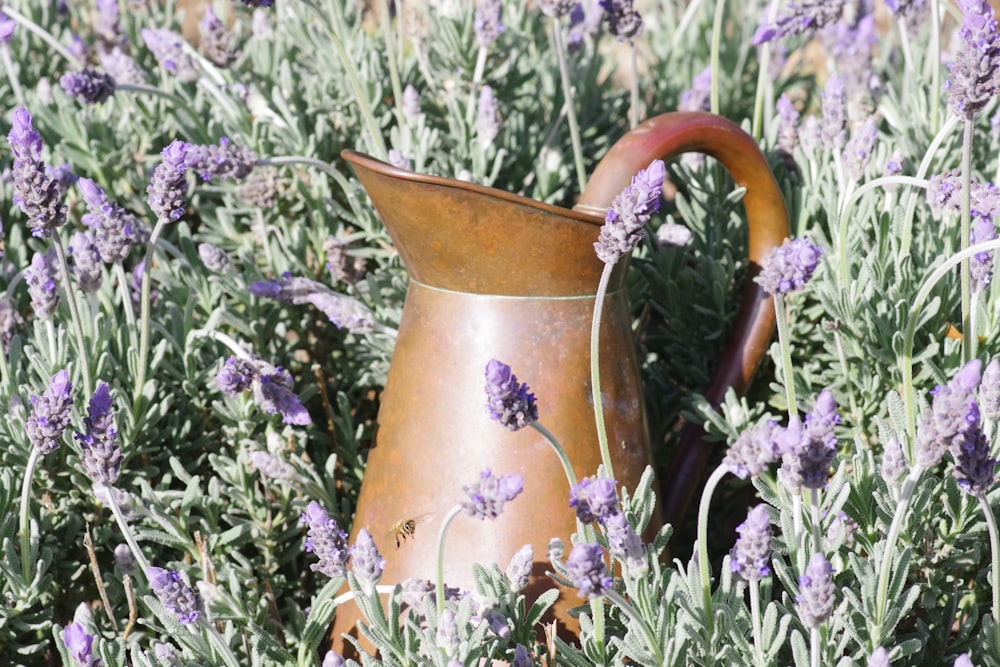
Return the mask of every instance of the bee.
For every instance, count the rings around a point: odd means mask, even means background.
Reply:
[[[390,528],[389,533],[395,537],[397,549],[398,550],[403,542],[410,538],[415,538],[415,532],[417,524],[430,520],[434,516],[431,514],[423,514],[413,518],[402,519],[398,521]]]

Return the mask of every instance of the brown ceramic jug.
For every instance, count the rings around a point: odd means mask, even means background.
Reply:
[[[727,167],[737,184],[745,187],[752,275],[768,250],[781,244],[788,232],[785,205],[769,168],[753,139],[725,119],[705,113],[670,113],[650,119],[624,136],[600,163],[574,211],[486,187],[402,170],[355,152],[344,152],[377,209],[410,275],[408,292],[351,534],[364,527],[372,534],[386,561],[382,583],[391,585],[409,578],[435,579],[435,539],[441,519],[463,499],[463,486],[473,483],[483,469],[524,476],[524,490],[494,522],[459,516],[451,525],[446,546],[445,582],[471,589],[473,562],[506,564],[523,544],[532,544],[536,561],[528,597],[556,585],[546,577],[548,540],[558,536],[568,545],[576,527],[566,477],[554,452],[534,428],[510,432],[491,420],[485,407],[485,368],[489,359],[503,360],[537,397],[539,419],[566,448],[578,478],[594,475],[600,462],[590,385],[589,340],[595,293],[603,266],[593,250],[606,209],[637,171],[656,159],[694,151],[714,156]],[[629,309],[623,285],[627,262],[620,262],[612,276],[600,331],[600,367],[603,404],[615,475],[621,487],[633,490],[651,459]],[[728,385],[742,390],[764,352],[774,324],[773,306],[753,281],[749,281],[734,333],[707,396],[717,402]],[[682,477],[667,479],[667,517],[682,511],[699,480],[710,450],[692,433],[672,464]],[[345,646],[341,633],[356,634],[357,612],[352,602],[338,609],[331,636],[335,649]],[[580,603],[575,591],[563,590],[553,612],[565,632],[577,628],[565,611]],[[400,522],[421,518],[398,549],[394,533]]]

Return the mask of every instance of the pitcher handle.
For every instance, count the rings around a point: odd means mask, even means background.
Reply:
[[[654,117],[639,125],[619,140],[599,163],[575,208],[592,212],[607,209],[617,194],[629,184],[633,175],[656,158],[665,160],[686,152],[700,152],[714,157],[726,167],[736,184],[747,188],[743,202],[747,214],[749,272],[737,321],[713,377],[703,394],[714,407],[720,405],[729,386],[739,393],[746,389],[766,350],[775,325],[773,301],[753,279],[759,273],[761,260],[774,248],[780,246],[789,233],[787,209],[782,195],[768,164],[753,138],[733,123],[721,117],[703,112],[675,112]],[[712,449],[703,442],[703,429],[688,423],[681,434],[678,450],[661,481],[660,503],[665,521],[675,525],[683,518],[708,464]]]

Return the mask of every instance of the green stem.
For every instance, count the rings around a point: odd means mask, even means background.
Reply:
[[[578,185],[578,192],[582,193],[586,187],[587,179],[582,151],[582,146],[575,108],[573,91],[569,73],[568,63],[563,41],[561,21],[557,18],[552,20],[554,46],[557,56],[565,101],[568,122]]]
[[[32,577],[32,560],[30,552],[30,527],[29,523],[30,495],[34,471],[41,456],[39,448],[32,446],[26,465],[24,478],[22,482],[22,490],[20,508],[20,535],[22,576],[25,585],[30,584]]]
[[[752,125],[752,135],[755,141],[760,141],[763,131],[763,116],[765,96],[770,87],[770,68],[771,44],[768,40],[762,44],[758,66],[758,76],[755,94],[754,113]],[[768,22],[774,22],[777,12],[778,0],[770,0],[767,17]]]
[[[858,408],[854,383],[850,374],[841,334],[838,326],[833,332],[836,351],[843,375],[846,387],[851,415],[857,434],[864,438],[864,434],[861,426],[862,416]]]
[[[984,493],[975,494],[985,517],[989,534],[991,550],[991,572],[992,608],[994,639],[994,647],[1000,647],[1000,605],[1000,531],[998,531],[997,520]]]
[[[457,505],[450,510],[443,520],[439,531],[437,543],[436,586],[436,601],[438,618],[443,613],[445,600],[444,567],[444,549],[446,536],[450,524],[454,519],[462,510],[461,506]]]
[[[762,644],[762,630],[760,601],[759,580],[755,579],[748,582],[751,611],[753,645],[755,666],[758,667],[765,667]]]
[[[664,661],[664,657],[659,643],[655,634],[646,621],[624,597],[615,591],[609,589],[604,592],[604,596],[630,618],[634,626],[637,625],[640,629],[648,647],[654,659],[653,664],[662,665]]]
[[[6,14],[10,18],[25,28],[38,36],[50,46],[54,51],[58,53],[75,66],[82,67],[83,63],[75,56],[51,34],[27,17],[5,4],[4,6],[0,7],[0,13]]]
[[[774,294],[774,303],[777,325],[779,348],[781,353],[783,377],[785,388],[788,413],[791,419],[798,419],[798,415],[796,395],[792,365],[790,343],[790,334],[783,293]]]
[[[915,72],[912,56],[905,19],[902,15],[897,18],[896,24],[899,32],[901,49],[904,57],[904,71],[909,72]]]
[[[380,16],[385,47],[385,52],[394,99],[397,109],[402,110],[403,93],[396,54],[394,35],[392,28],[392,17],[390,13],[388,0],[380,0]]]
[[[551,432],[539,422],[531,422],[530,426],[542,435],[548,442],[559,459],[567,478],[568,483],[571,487],[577,484],[577,479],[571,462],[565,450]]]
[[[937,150],[945,139],[954,129],[960,120],[958,116],[952,114],[935,135],[914,176],[918,179],[925,179]],[[912,233],[913,219],[918,201],[917,193],[910,193],[903,219],[900,240],[900,257],[905,257],[909,255],[912,242]],[[936,3],[932,0],[932,6]]]
[[[125,314],[126,324],[129,336],[130,348],[129,353],[139,348],[137,337],[136,322],[130,294],[127,275],[121,262],[115,262],[113,268],[118,284],[119,296],[121,300],[122,308]]]
[[[970,244],[971,200],[971,156],[973,133],[973,124],[971,119],[966,119],[964,125],[962,149],[961,176],[962,191],[961,200],[960,251],[968,248]],[[970,258],[965,258],[961,261],[960,270],[961,310],[963,345],[963,362],[966,363],[973,358],[975,351],[975,344],[970,320],[971,304]]]
[[[125,540],[132,552],[142,572],[144,577],[148,577],[147,572],[150,566],[133,535],[130,529],[114,493],[115,489],[109,486],[106,490],[107,503]]]
[[[82,373],[84,385],[85,396],[89,397],[93,395],[93,385],[91,376],[90,359],[80,317],[65,250],[58,232],[53,232],[51,236],[60,267],[60,272],[67,303],[70,312],[72,328],[76,339],[79,357],[79,363]]]
[[[698,564],[702,587],[704,612],[705,616],[704,620],[706,631],[706,636],[710,642],[714,632],[714,620],[712,600],[710,566],[707,543],[708,525],[708,516],[712,497],[718,484],[727,472],[727,468],[723,465],[719,465],[712,473],[707,480],[700,500],[697,521],[697,548]]]
[[[811,533],[813,544],[813,553],[823,553],[823,543],[820,512],[820,499],[819,490],[815,489],[808,489],[809,495],[811,526]]]
[[[821,629],[818,627],[814,627],[810,629],[810,661],[811,667],[821,667]]]
[[[138,362],[136,369],[136,382],[132,408],[133,418],[137,417],[139,413],[147,369],[148,358],[150,343],[150,299],[152,266],[156,243],[168,221],[164,219],[158,219],[152,230],[147,246],[143,264],[144,268],[141,285],[140,304],[140,319],[139,323],[140,335]]]
[[[606,263],[601,275],[595,299],[592,322],[590,343],[592,396],[593,400],[598,440],[603,464],[608,477],[614,480],[614,475],[605,423],[602,397],[601,393],[599,349],[600,328],[603,304],[611,274],[616,264]]]
[[[912,468],[909,476],[905,479],[887,537],[880,565],[876,593],[875,624],[872,640],[878,645],[881,641],[881,629],[886,617],[887,606],[888,588],[896,545],[904,520],[918,480],[923,471],[922,467],[917,465]]]
[[[638,125],[639,121],[638,117],[639,111],[639,81],[638,58],[638,50],[634,40],[630,40],[631,70],[632,68],[630,83],[630,106],[629,111],[630,125],[630,129],[634,129]]]
[[[716,3],[712,29],[710,60],[711,74],[710,101],[710,110],[712,114],[718,115],[720,111],[719,79],[720,75],[720,54],[721,36],[725,5],[725,0],[717,0]]]
[[[0,47],[0,58],[7,73],[9,82],[13,91],[15,100],[18,107],[26,107],[23,90],[19,82],[18,73],[14,69],[13,63],[11,58],[9,45],[3,43]]]
[[[930,0],[931,16],[929,59],[932,67],[931,75],[930,98],[931,107],[930,112],[930,130],[932,134],[937,133],[940,120],[941,92],[940,76],[941,70],[941,45],[940,41],[941,23],[940,8],[938,0]]]

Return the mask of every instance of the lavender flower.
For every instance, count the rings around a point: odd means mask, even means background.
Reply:
[[[88,415],[84,420],[85,432],[75,432],[75,439],[79,441],[82,453],[82,462],[86,473],[97,485],[112,486],[119,478],[122,460],[122,451],[115,441],[116,434],[111,410],[113,403],[107,383],[100,382],[88,406]]]
[[[388,155],[388,162],[393,166],[400,169],[411,170],[412,168],[411,161],[401,153],[394,149],[390,149]]]
[[[548,16],[558,19],[569,14],[575,4],[574,0],[538,0],[538,6],[541,11]]]
[[[87,632],[82,624],[74,622],[65,627],[63,633],[63,640],[74,664],[80,667],[90,667],[97,664],[101,661],[95,660],[92,648],[94,637]]]
[[[957,0],[963,14],[960,32],[961,43],[953,62],[949,64],[949,75],[946,85],[954,112],[969,121],[984,108],[1000,87],[1000,36],[991,6],[984,0]]]
[[[301,522],[308,526],[308,535],[305,541],[305,547],[306,551],[317,555],[319,562],[309,565],[311,570],[321,572],[331,578],[342,577],[346,574],[346,565],[351,552],[347,543],[347,533],[341,530],[339,526],[316,501],[311,501],[308,505],[306,510],[301,516]]]
[[[815,115],[809,115],[803,123],[799,131],[799,142],[804,152],[808,155],[813,155],[822,147],[822,131],[820,122]]]
[[[147,79],[145,70],[130,56],[122,51],[120,47],[116,46],[109,51],[99,54],[100,65],[116,83],[136,85],[145,84]]]
[[[620,42],[631,42],[642,33],[643,23],[641,16],[634,8],[632,0],[601,0],[600,5],[606,12],[609,32]]]
[[[58,304],[59,298],[56,284],[57,272],[55,251],[51,249],[44,253],[34,252],[31,264],[24,272],[24,279],[27,284],[32,308],[37,318],[45,320],[51,319]]]
[[[95,68],[88,67],[78,72],[65,73],[60,79],[60,84],[66,94],[73,98],[77,98],[88,104],[100,104],[110,98],[115,92],[115,80],[105,72],[98,72]]]
[[[294,385],[291,375],[283,369],[270,367],[271,372],[261,372],[256,375],[253,387],[255,399],[269,414],[278,413],[282,415],[282,420],[284,424],[305,425],[311,424],[311,417],[292,390]]]
[[[146,571],[150,586],[167,610],[173,614],[182,624],[187,625],[197,622],[202,612],[202,602],[197,592],[183,581],[179,572],[156,567],[149,567]]]
[[[982,291],[991,284],[993,273],[993,251],[979,251],[970,260],[970,277],[972,281],[972,291],[977,292]],[[976,217],[970,233],[970,240],[972,244],[993,240],[997,238],[997,230],[991,218],[981,217]]]
[[[101,256],[92,233],[88,231],[76,231],[72,237],[69,246],[69,254],[73,257],[75,274],[82,290],[87,293],[93,293],[100,289],[102,281]]]
[[[589,524],[595,521],[602,523],[609,517],[619,513],[618,500],[615,488],[617,482],[611,479],[599,477],[587,477],[571,487],[569,506],[575,509],[578,519],[585,524]]]
[[[613,580],[608,571],[604,561],[604,554],[602,548],[597,544],[580,543],[574,546],[565,564],[568,577],[578,590],[580,598],[589,599],[600,596],[613,585]]]
[[[476,114],[476,132],[479,143],[484,150],[493,143],[499,132],[501,118],[499,113],[497,100],[492,88],[488,85],[483,85],[479,95]]]
[[[571,53],[580,49],[587,40],[591,40],[598,34],[604,15],[604,11],[599,0],[584,0],[574,5],[571,11],[567,39],[567,46]]]
[[[468,515],[482,520],[497,518],[502,512],[504,504],[511,501],[519,495],[523,489],[524,480],[521,476],[513,474],[494,476],[488,467],[481,472],[478,482],[462,487],[468,498],[461,503],[462,510]]]
[[[498,637],[505,639],[510,638],[510,625],[507,617],[499,611],[491,608],[484,613],[483,618],[489,626],[491,631]]]
[[[952,443],[951,450],[955,463],[953,474],[960,489],[972,495],[985,495],[996,479],[997,459],[990,455],[990,447],[985,435],[980,427],[977,426],[966,431],[963,438]]]
[[[858,528],[857,522],[849,515],[845,512],[841,511],[834,518],[831,522],[828,528],[826,537],[827,543],[827,548],[835,551],[845,544],[849,547],[853,546],[854,542],[854,534]]]
[[[707,66],[694,77],[691,88],[687,89],[682,92],[680,100],[678,104],[678,111],[705,111],[709,110],[710,95],[712,79],[712,71],[711,66]]]
[[[848,176],[855,181],[862,180],[866,168],[872,157],[877,137],[877,126],[875,116],[871,115],[867,118],[863,126],[855,132],[845,149],[843,157]]]
[[[485,391],[487,398],[486,407],[492,419],[511,431],[516,431],[538,420],[538,412],[534,394],[530,393],[529,387],[525,384],[520,384],[509,366],[495,359],[491,359],[487,364],[485,373],[486,379]]]
[[[120,12],[117,0],[95,0],[95,11],[93,15],[92,26],[95,36],[107,46],[122,42],[120,23]]]
[[[324,242],[322,248],[326,256],[325,266],[329,270],[334,281],[348,283],[354,283],[363,278],[367,271],[367,262],[365,258],[352,255],[347,249],[348,243],[333,236],[329,236]]]
[[[257,369],[252,362],[232,355],[225,362],[222,368],[216,376],[215,380],[221,391],[227,395],[234,396],[250,389],[257,374]]]
[[[185,166],[200,176],[203,181],[207,181],[212,178],[241,181],[245,179],[251,172],[257,159],[256,155],[251,149],[234,144],[226,137],[222,137],[217,145],[189,145],[185,153]]]
[[[598,240],[594,245],[599,258],[607,264],[615,264],[623,254],[630,252],[643,235],[643,227],[659,208],[659,199],[665,174],[665,164],[660,160],[654,160],[647,168],[639,171],[628,186],[615,198],[605,216],[605,223],[601,228]]]
[[[764,258],[760,275],[755,279],[769,295],[781,294],[800,289],[808,282],[817,267],[822,253],[821,249],[804,237],[793,239],[786,239],[780,247],[774,249]]]
[[[885,5],[893,14],[905,16],[915,11],[924,8],[926,0],[885,0]]]
[[[771,571],[768,562],[770,558],[772,533],[769,517],[764,504],[759,504],[748,512],[746,520],[735,529],[740,534],[730,554],[732,572],[739,574],[742,578],[748,581],[756,581],[770,575]]]
[[[972,360],[963,366],[945,386],[938,385],[931,393],[933,397],[931,405],[925,412],[918,427],[915,445],[916,464],[923,468],[932,467],[938,463],[946,449],[960,450],[962,445],[979,426],[980,416],[975,392],[980,382],[981,360]]]
[[[903,157],[901,152],[896,148],[889,156],[886,161],[882,175],[886,177],[900,175],[903,171]]]
[[[629,520],[623,512],[616,512],[607,518],[603,525],[608,544],[609,553],[615,558],[625,563],[634,572],[644,572],[647,568],[645,549],[642,540],[638,535]]]
[[[255,282],[250,287],[250,294],[277,299],[284,302],[298,305],[309,303],[321,310],[336,327],[346,329],[353,333],[367,333],[374,329],[374,315],[364,304],[350,297],[333,291],[321,283],[307,279],[287,275],[282,278]]]
[[[4,14],[0,14],[0,47],[9,43],[13,36],[17,23]]]
[[[341,655],[331,650],[326,653],[322,662],[321,667],[346,667],[346,661]]]
[[[687,227],[681,224],[668,221],[659,226],[656,231],[656,240],[660,247],[672,246],[675,247],[682,247],[686,246],[690,243],[692,236],[691,230]]]
[[[209,243],[201,243],[198,247],[199,256],[203,264],[211,271],[222,274],[228,273],[231,267],[231,262],[227,253],[221,248]]]
[[[779,458],[781,453],[775,438],[776,422],[768,421],[764,425],[743,431],[727,451],[722,463],[733,474],[742,479],[758,475]]]
[[[946,211],[956,213],[961,211],[961,179],[956,169],[930,177],[925,199],[933,211]]]
[[[886,440],[883,445],[883,450],[880,471],[883,478],[888,485],[892,486],[896,485],[901,476],[906,472],[907,466],[903,453],[902,446],[898,439],[893,437]]]
[[[477,0],[475,8],[474,28],[479,46],[484,49],[493,44],[505,28],[501,21],[501,12],[502,6],[500,0]]]
[[[799,2],[792,2],[788,4],[784,13],[776,19],[775,23],[760,23],[751,43],[757,45],[780,38],[792,37],[800,35],[810,36],[823,27],[840,19],[845,5],[845,0],[803,0]]]
[[[161,152],[163,160],[153,171],[147,190],[147,202],[157,218],[158,222],[167,223],[176,221],[184,214],[187,204],[184,198],[187,190],[187,182],[185,178],[185,172],[187,168],[186,155],[191,146],[179,140],[175,140]]]
[[[240,56],[233,44],[233,36],[214,12],[210,5],[206,5],[204,17],[199,23],[199,27],[201,39],[201,49],[208,59],[216,65],[223,68],[227,68]]]
[[[163,68],[182,82],[195,80],[198,76],[199,69],[195,60],[184,49],[184,41],[181,35],[166,29],[153,29],[143,28],[140,33],[146,45]]]
[[[515,593],[524,589],[529,583],[533,562],[533,550],[531,544],[526,544],[515,554],[507,568],[505,574],[511,589]]]
[[[986,420],[994,420],[1000,417],[1000,359],[994,358],[988,364],[982,375],[982,380],[979,389],[979,398],[982,418]]]
[[[454,654],[458,648],[459,642],[458,629],[454,611],[450,608],[445,608],[438,620],[438,625],[436,635],[436,644],[445,654],[450,656]]]
[[[776,104],[776,109],[778,116],[777,143],[778,148],[790,154],[793,152],[798,142],[797,125],[800,114],[793,105],[790,99],[786,94],[782,94],[779,98]]]
[[[808,628],[818,628],[832,615],[835,591],[832,579],[832,565],[819,553],[814,553],[811,558],[804,574],[799,577],[799,593],[796,599],[799,616],[803,624]]]
[[[273,6],[275,0],[240,0],[245,6],[253,8],[268,8]]]
[[[48,239],[56,228],[64,224],[66,216],[66,207],[60,200],[58,183],[47,176],[45,166],[39,156],[43,146],[40,133],[34,130],[30,113],[25,108],[21,107],[13,111],[12,128],[8,135],[8,139],[13,155],[13,201],[28,217],[28,224],[34,236]]]
[[[841,421],[836,411],[836,404],[830,391],[825,389],[819,395],[811,413],[807,415],[804,425],[795,418],[781,436],[782,462],[778,477],[792,490],[798,492],[801,488],[812,489],[821,489],[826,485],[830,467],[836,455],[836,438],[833,427]]]
[[[414,120],[422,115],[420,103],[420,97],[418,92],[411,83],[407,85],[403,92],[402,102],[404,115],[410,120]]]
[[[10,343],[13,338],[16,329],[23,325],[24,321],[11,299],[4,297],[0,297],[0,343],[2,343],[4,353],[9,352]]]
[[[529,653],[527,648],[522,644],[517,644],[515,648],[514,655],[511,662],[511,667],[533,667],[534,663],[530,654]]]
[[[278,179],[274,169],[255,169],[236,190],[238,196],[246,203],[261,208],[270,208],[275,205],[278,195]]]
[[[355,543],[351,549],[352,571],[359,582],[365,589],[370,591],[380,580],[385,563],[368,531],[363,527],[358,533]]]
[[[138,566],[138,562],[135,557],[130,548],[127,544],[121,543],[116,546],[113,553],[114,560],[116,565],[122,573],[132,576],[136,573]]]
[[[822,105],[822,121],[821,128],[823,142],[833,150],[838,151],[842,150],[846,144],[847,134],[846,95],[843,83],[840,77],[835,72],[829,78],[821,95]]]
[[[55,181],[57,185],[60,197],[65,196],[69,189],[78,181],[78,177],[72,170],[71,166],[66,161],[58,165],[47,165],[45,172],[47,177]]]
[[[890,667],[889,654],[887,650],[883,647],[879,645],[872,653],[868,660],[867,667]],[[887,0],[887,3],[893,0]]]
[[[843,84],[846,97],[856,108],[861,106],[870,98],[872,91],[878,84],[878,77],[873,74],[873,64],[874,48],[878,41],[874,16],[868,12],[855,21],[839,21],[823,32],[823,48],[833,62],[837,62],[837,70]],[[864,11],[859,7],[858,13]]]

